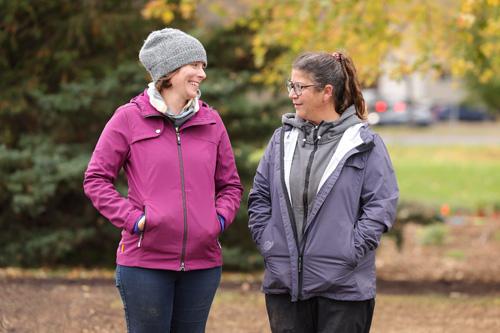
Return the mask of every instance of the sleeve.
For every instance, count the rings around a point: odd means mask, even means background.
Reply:
[[[215,205],[217,214],[224,219],[224,227],[227,229],[234,220],[237,212],[240,206],[243,190],[237,170],[234,156],[226,129],[221,120],[222,132],[217,151],[217,158],[215,174],[215,188],[216,194]]]
[[[221,232],[222,233],[225,229],[225,222],[224,217],[220,216],[222,215],[217,215],[217,217],[219,221]]]
[[[354,244],[356,252],[356,259],[359,260],[369,252],[377,248],[382,234],[390,229],[395,221],[397,204],[399,197],[399,191],[396,176],[387,150],[381,138],[376,136],[375,141],[375,145],[367,159],[361,197],[361,215],[357,222],[354,232]]]
[[[253,185],[250,191],[248,199],[248,213],[249,217],[248,224],[254,242],[259,245],[261,235],[272,214],[272,206],[271,199],[270,182],[272,166],[271,166],[273,158],[273,143],[277,133],[276,131],[267,146],[263,156],[260,161],[254,178]]]
[[[143,212],[130,203],[128,199],[122,196],[115,188],[114,183],[120,170],[125,162],[129,152],[129,142],[130,132],[126,112],[124,109],[118,109],[106,125],[96,145],[84,176],[83,188],[85,193],[89,198],[96,209],[105,217],[118,228],[125,229],[130,233],[134,233],[134,226],[136,222],[142,216]]]

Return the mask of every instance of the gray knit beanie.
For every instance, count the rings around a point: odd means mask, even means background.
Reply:
[[[206,52],[202,44],[195,38],[177,29],[170,28],[166,28],[161,30],[155,31],[149,34],[142,47],[139,53],[139,59],[143,65],[150,74],[155,83],[161,77],[187,64],[200,61],[207,64],[207,59]]]

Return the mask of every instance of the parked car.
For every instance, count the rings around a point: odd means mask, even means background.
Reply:
[[[437,120],[442,121],[448,121],[453,120],[473,122],[492,121],[496,119],[484,109],[469,106],[451,105],[435,105],[432,109],[435,116]]]
[[[431,111],[430,105],[422,103],[420,104],[415,104],[411,106],[411,110],[410,114],[411,122],[413,125],[420,126],[428,126],[432,124],[435,120],[435,118],[432,112]]]
[[[385,100],[380,99],[373,102],[367,102],[368,114],[368,122],[372,125],[405,125],[426,126],[431,125],[434,121],[434,117],[428,105],[422,104],[414,104],[404,101],[394,101],[390,102]]]

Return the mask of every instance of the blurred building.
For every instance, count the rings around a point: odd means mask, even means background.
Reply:
[[[412,103],[425,104],[459,104],[465,98],[466,94],[463,83],[459,80],[448,75],[444,75],[437,77],[430,74],[414,73],[400,80],[391,79],[387,74],[382,75],[378,81],[376,90],[380,97],[387,100],[404,100]]]

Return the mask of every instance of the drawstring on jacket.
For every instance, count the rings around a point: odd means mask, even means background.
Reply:
[[[319,125],[314,125],[313,124],[314,128],[318,128],[318,132],[316,137],[314,138],[313,139],[313,144],[317,142],[321,139],[323,134],[327,132],[332,126],[333,128],[333,124],[322,121]],[[302,147],[305,147],[306,141],[307,143],[307,138],[310,134],[313,129],[312,127],[307,125],[307,124],[311,124],[309,123],[304,123],[304,125],[300,127],[300,129],[304,135],[304,137],[302,140]]]

